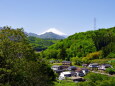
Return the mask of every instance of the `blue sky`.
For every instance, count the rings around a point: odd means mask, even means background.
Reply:
[[[94,17],[96,17],[97,23],[97,29],[100,28],[107,28],[115,26],[115,0],[0,0],[0,26],[4,26],[6,25],[14,27],[12,28],[17,28],[23,27],[25,31],[30,32],[36,33],[38,34],[50,28],[56,28],[61,31],[69,35],[77,32],[81,32],[95,29],[92,27],[94,26],[93,23]]]

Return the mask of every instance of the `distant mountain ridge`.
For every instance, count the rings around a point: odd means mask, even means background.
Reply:
[[[35,33],[27,33],[27,32],[23,32],[29,36],[33,36],[33,37],[42,38],[42,39],[63,39],[66,38],[68,36],[64,35],[64,33],[59,32],[58,30],[55,29],[50,29],[50,31],[52,30],[54,30],[54,32],[46,32],[42,34],[41,35],[35,34]],[[2,29],[2,27],[0,27],[0,29]],[[57,34],[55,33],[57,31]],[[59,35],[58,33],[60,33]],[[62,35],[61,35],[62,34]]]
[[[25,33],[29,36],[32,36],[44,39],[64,39],[66,37],[59,35],[58,35],[52,32],[46,32],[46,33],[39,35],[38,35],[34,33]]]
[[[58,39],[64,39],[65,37],[58,35],[52,32],[46,32],[45,34],[39,35],[39,37],[45,39],[45,38]]]

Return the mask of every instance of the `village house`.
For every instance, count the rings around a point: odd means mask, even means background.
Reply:
[[[101,65],[100,65],[98,69],[101,70],[106,70],[106,68],[111,68],[113,67],[109,64],[103,64]]]
[[[61,72],[58,79],[60,80],[64,80],[66,77],[71,77],[71,71],[64,71],[66,72]]]
[[[81,77],[85,76],[85,75],[82,70],[81,68],[78,68],[75,70],[76,76],[80,76]]]
[[[89,70],[86,68],[81,68],[83,73],[84,73],[85,76],[88,72],[89,74]]]
[[[89,65],[87,64],[82,64],[83,67],[87,67]]]
[[[62,61],[62,65],[69,66],[73,65],[72,64],[71,61]]]
[[[62,68],[62,67],[58,65],[54,65],[50,68],[55,71],[57,70],[61,70]]]
[[[73,71],[77,69],[77,67],[75,66],[69,66],[67,69],[67,70],[72,71],[73,69]]]
[[[92,63],[87,66],[92,70],[95,69],[97,69],[99,68],[99,64],[97,63]]]

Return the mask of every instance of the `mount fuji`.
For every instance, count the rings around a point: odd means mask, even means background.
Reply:
[[[64,33],[60,31],[55,28],[51,28],[38,35],[33,33],[28,33],[28,36],[33,36],[44,39],[63,39],[67,37],[68,36]]]
[[[47,30],[40,34],[41,35],[46,33],[51,32],[58,35],[62,36],[66,35],[64,36],[68,35],[60,31],[55,28],[51,28]]]

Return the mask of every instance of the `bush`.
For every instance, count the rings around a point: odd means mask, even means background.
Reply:
[[[111,68],[107,68],[106,71],[108,73],[112,75],[113,74],[115,74],[115,69]]]

